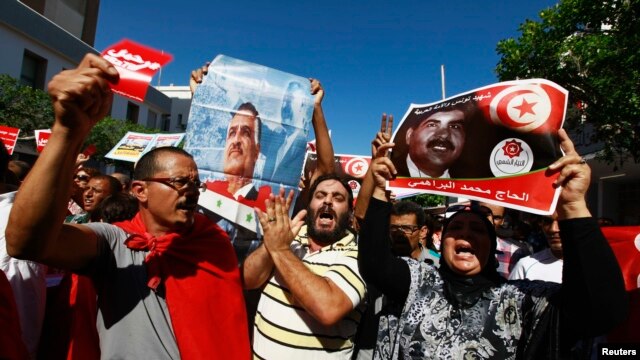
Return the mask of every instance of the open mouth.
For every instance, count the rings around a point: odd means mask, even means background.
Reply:
[[[330,225],[333,221],[335,218],[335,214],[331,208],[326,205],[319,210],[317,218],[319,219],[319,223],[322,225]]]
[[[468,244],[460,244],[455,246],[455,251],[457,255],[475,255],[475,252],[473,248]]]

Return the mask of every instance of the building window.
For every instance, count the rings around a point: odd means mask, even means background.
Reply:
[[[63,0],[62,2],[80,14],[85,14],[86,8],[86,0]]]
[[[126,120],[133,123],[137,123],[138,122],[139,112],[139,106],[129,101],[127,105]]]
[[[151,110],[148,111],[147,123],[147,127],[152,128],[156,128],[157,124],[157,114]]]
[[[162,117],[162,131],[169,131],[170,127],[170,118],[168,114],[164,114]]]
[[[26,49],[24,51],[22,67],[20,79],[22,84],[39,89],[44,89],[45,78],[46,74],[47,63],[46,59]]]

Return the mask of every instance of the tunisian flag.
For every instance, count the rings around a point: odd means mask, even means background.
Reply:
[[[602,227],[601,230],[608,241],[616,256],[622,271],[626,289],[629,295],[629,305],[630,303],[629,315],[626,321],[620,325],[608,335],[608,341],[613,342],[640,343],[640,308],[640,226],[617,226],[615,227]]]

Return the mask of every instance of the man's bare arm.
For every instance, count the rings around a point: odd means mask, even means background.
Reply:
[[[112,104],[113,94],[109,87],[109,83],[118,81],[118,71],[104,59],[96,55],[88,54],[76,69],[64,71],[53,78],[48,87],[55,114],[55,120],[49,141],[18,193],[10,216],[6,233],[8,254],[14,257],[37,261],[60,268],[77,269],[86,265],[97,254],[96,235],[86,227],[63,224],[66,213],[66,205],[70,196],[72,178],[74,173],[76,159],[84,140],[94,125],[107,114]]]
[[[336,172],[335,171],[335,164],[334,151],[328,128],[322,107],[322,101],[324,97],[324,90],[320,82],[316,79],[310,79],[311,83],[311,91],[314,96],[314,109],[312,121],[316,140],[317,160],[317,164],[316,169],[309,180],[309,184],[313,184],[316,178],[322,175]]]
[[[369,204],[369,200],[373,193],[376,186],[371,175],[372,170],[370,165],[367,173],[363,179],[362,184],[354,210],[355,218],[362,221],[364,218]],[[378,151],[383,144],[389,143],[393,126],[393,115],[389,115],[383,114],[381,120],[381,125],[380,130],[372,142],[371,151],[372,156],[371,163],[378,157],[383,156],[387,156],[388,152],[387,150],[380,152]]]

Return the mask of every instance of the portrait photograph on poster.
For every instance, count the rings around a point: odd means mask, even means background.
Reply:
[[[556,135],[564,121],[568,92],[557,84],[543,79],[531,79],[498,83],[477,89],[437,102],[423,105],[411,104],[391,138],[395,145],[390,157],[398,172],[398,177],[387,184],[391,190],[410,189],[417,192],[425,192],[491,202],[500,205],[540,214],[550,214],[555,207],[559,191],[551,185],[557,175],[546,171],[548,166],[563,155]]]
[[[193,97],[185,141],[185,150],[192,154],[198,166],[201,181],[207,184],[207,189],[200,197],[200,205],[210,211],[253,232],[260,231],[253,207],[265,208],[264,201],[272,191],[277,194],[280,188],[297,193],[313,111],[313,100],[308,79],[219,54],[210,64],[207,74],[196,90]]]

